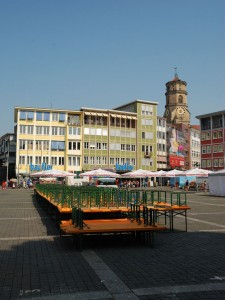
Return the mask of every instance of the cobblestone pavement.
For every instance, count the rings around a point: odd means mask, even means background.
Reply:
[[[192,209],[188,213],[188,232],[184,232],[184,216],[175,217],[175,232],[156,233],[155,248],[150,248],[124,235],[117,236],[91,237],[85,240],[84,250],[80,252],[75,249],[69,238],[60,238],[56,224],[36,202],[31,190],[9,190],[0,190],[0,299],[57,299],[104,299],[152,299],[195,299],[225,299],[225,198],[211,196],[204,193],[188,193],[187,200]]]

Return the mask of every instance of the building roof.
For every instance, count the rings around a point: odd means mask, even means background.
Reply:
[[[204,118],[218,115],[223,114],[225,114],[225,110],[221,110],[223,111],[219,111],[206,114],[196,116],[197,119],[201,119]]]

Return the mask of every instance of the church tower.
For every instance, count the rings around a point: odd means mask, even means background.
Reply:
[[[187,93],[186,89],[187,83],[184,81],[180,80],[177,74],[176,67],[175,69],[175,76],[173,80],[166,83],[166,102],[164,116],[167,120],[168,125],[169,124],[179,124],[181,123],[186,124],[190,124],[190,113],[188,109],[187,98],[188,93]]]

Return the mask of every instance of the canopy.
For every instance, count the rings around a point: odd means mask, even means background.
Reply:
[[[168,177],[172,177],[185,176],[185,172],[184,172],[180,170],[174,169],[165,173],[167,174],[164,176]]]
[[[77,175],[69,172],[59,170],[55,170],[51,169],[53,170],[46,170],[38,172],[32,173],[29,175],[32,177],[64,177],[71,176],[75,176]]]
[[[159,170],[161,171],[154,172],[154,177],[166,177],[167,172],[163,170]]]
[[[225,169],[217,171],[210,173],[209,174],[208,178],[209,184],[209,191],[211,195],[221,196],[225,196]]]
[[[126,173],[125,173],[120,176],[127,178],[139,178],[151,177],[155,176],[153,174],[156,172],[153,172],[145,170],[140,169],[138,170],[133,171]]]
[[[120,177],[120,175],[116,173],[109,171],[99,168],[99,169],[94,170],[85,172],[80,174],[79,176],[82,177],[86,176],[95,177]]]
[[[204,177],[208,177],[208,174],[213,172],[208,170],[197,168],[192,169],[187,171],[185,171],[185,175],[188,176]]]

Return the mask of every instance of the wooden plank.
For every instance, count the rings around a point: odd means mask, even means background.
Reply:
[[[79,229],[78,227],[74,227],[74,226],[71,221],[66,222],[65,220],[60,226],[61,231],[66,233],[67,234],[81,234],[102,233],[107,233],[126,232],[130,232],[141,231],[145,232],[154,231],[167,230],[166,226],[146,226],[143,224],[139,224],[135,222],[132,222],[128,219],[101,219],[97,220],[85,220],[85,225],[83,229]]]

